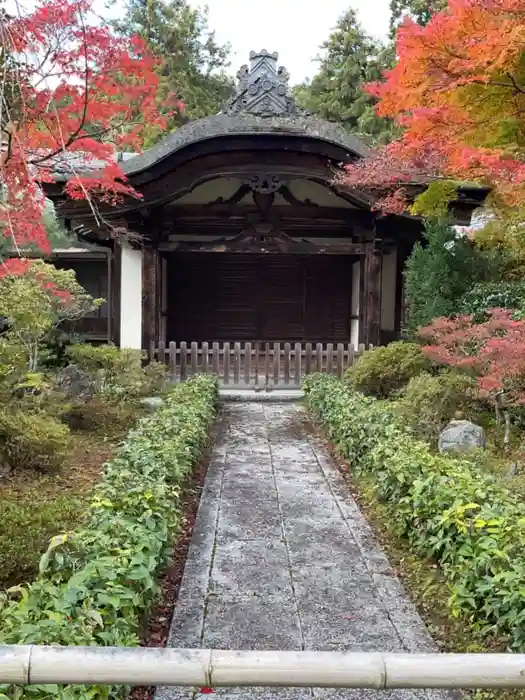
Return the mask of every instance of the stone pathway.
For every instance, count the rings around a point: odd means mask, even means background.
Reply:
[[[237,403],[225,404],[200,506],[169,638],[171,647],[264,650],[340,650],[410,652],[427,652],[435,649],[414,606],[410,603],[324,446],[306,430],[301,406],[290,403]],[[313,696],[330,700],[390,698],[394,700],[446,699],[451,695],[429,691],[373,691],[317,689],[243,689],[217,689],[215,696],[231,700],[305,700]],[[189,700],[195,693],[188,688],[158,688],[155,700]]]

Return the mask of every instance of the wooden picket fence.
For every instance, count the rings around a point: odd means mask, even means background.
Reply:
[[[179,382],[199,373],[212,373],[218,375],[222,385],[238,388],[270,389],[274,388],[299,387],[304,376],[316,372],[326,372],[342,378],[346,369],[351,366],[366,351],[363,344],[356,350],[352,344],[313,343],[278,343],[250,342],[242,343],[172,342],[167,345],[162,341],[154,352],[154,358],[167,364],[172,382]]]

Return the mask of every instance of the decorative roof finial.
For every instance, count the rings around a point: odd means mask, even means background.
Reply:
[[[227,114],[233,115],[245,113],[262,117],[285,116],[302,114],[302,110],[297,107],[288,87],[289,74],[284,67],[277,67],[278,52],[269,53],[265,48],[259,52],[251,51],[249,56],[250,60],[250,66],[244,64],[237,73],[238,83],[236,93],[230,100],[225,110]]]

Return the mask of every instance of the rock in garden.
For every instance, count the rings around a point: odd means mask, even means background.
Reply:
[[[158,397],[149,397],[141,400],[141,405],[149,411],[153,412],[163,407],[165,402],[162,398]]]
[[[76,365],[70,364],[59,372],[56,383],[57,388],[62,391],[70,398],[81,398],[88,400],[93,397],[94,391],[92,383],[86,374],[79,369]]]
[[[486,449],[487,445],[486,433],[482,427],[467,420],[453,420],[449,424],[441,433],[438,442],[438,446],[440,454],[453,452],[460,453],[464,453],[474,449]]]

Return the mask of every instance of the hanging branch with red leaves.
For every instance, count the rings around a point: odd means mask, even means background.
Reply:
[[[117,152],[124,150],[140,151],[148,127],[164,124],[166,115],[181,107],[173,98],[171,104],[159,104],[157,61],[148,53],[142,40],[116,37],[93,16],[89,0],[42,0],[33,11],[2,17],[0,23],[0,165],[0,231],[17,247],[35,244],[44,251],[50,250],[41,217],[46,202],[40,184],[54,182],[58,170],[67,175],[66,194],[73,198],[88,199],[95,210],[97,201],[116,203],[126,196],[138,196],[126,180],[118,161]],[[85,175],[91,167],[93,174]]]

